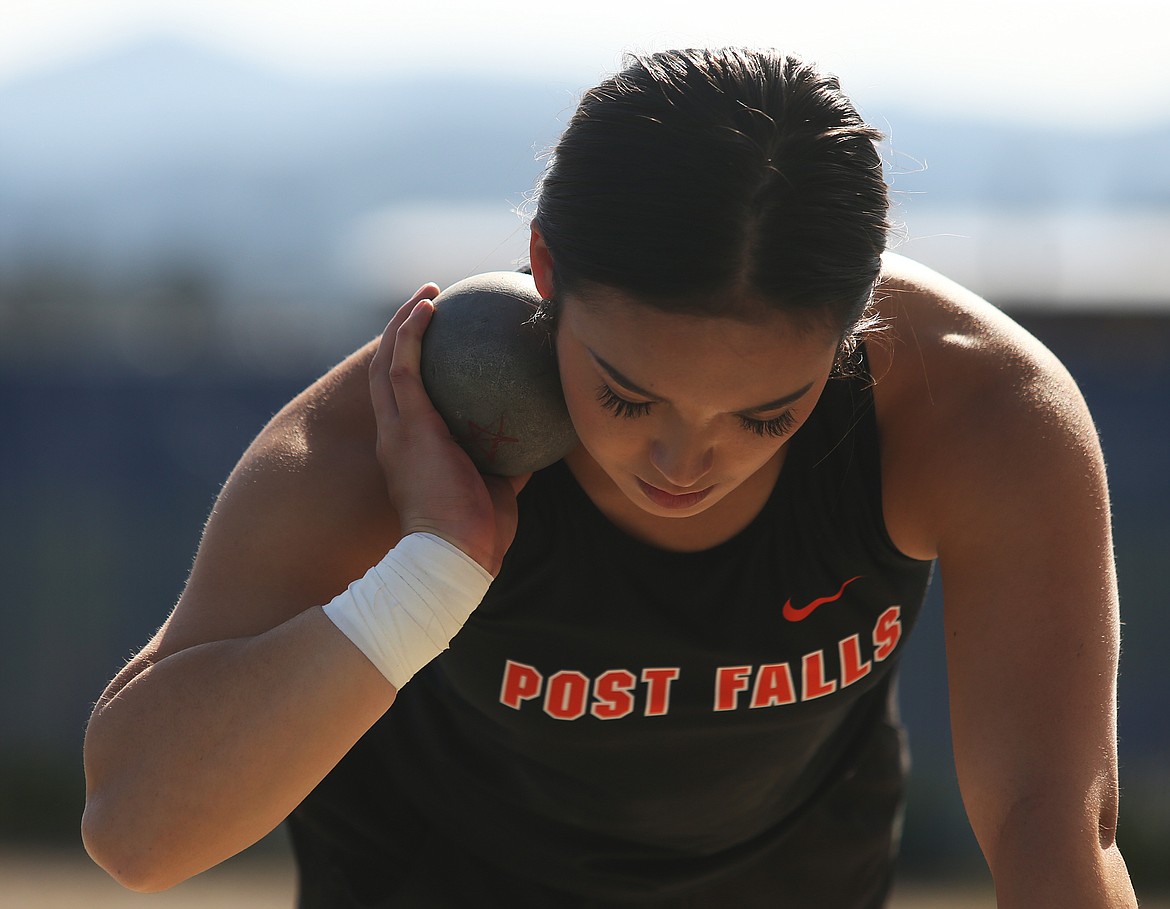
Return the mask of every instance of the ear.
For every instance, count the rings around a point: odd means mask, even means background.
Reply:
[[[535,223],[531,226],[530,243],[530,265],[536,288],[542,299],[552,299],[555,292],[555,286],[553,278],[554,270],[552,257],[542,237],[538,228]]]

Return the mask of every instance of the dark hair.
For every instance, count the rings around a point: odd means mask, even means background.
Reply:
[[[886,243],[888,200],[877,144],[882,134],[866,125],[835,79],[798,59],[772,51],[733,48],[716,50],[675,50],[627,59],[627,68],[586,93],[556,147],[539,185],[534,220],[552,256],[557,297],[595,283],[624,290],[649,304],[669,311],[752,317],[761,298],[768,306],[851,336],[870,302]]]

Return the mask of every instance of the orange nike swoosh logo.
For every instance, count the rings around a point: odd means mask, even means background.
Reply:
[[[838,600],[843,594],[847,586],[863,576],[856,576],[844,582],[838,592],[834,595],[814,600],[806,606],[798,608],[794,607],[790,598],[784,605],[782,611],[784,618],[791,622],[799,622],[806,618],[814,611],[821,606]]]

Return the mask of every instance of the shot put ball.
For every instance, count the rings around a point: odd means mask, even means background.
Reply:
[[[550,334],[531,320],[541,300],[529,275],[509,272],[495,272],[472,276],[448,287],[434,299],[435,310],[423,338],[421,357],[422,380],[429,396],[456,441],[466,450],[481,472],[506,476],[517,475],[549,466],[569,452],[578,441],[564,402]]]

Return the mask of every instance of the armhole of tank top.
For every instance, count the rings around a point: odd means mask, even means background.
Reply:
[[[877,418],[877,410],[873,392],[873,380],[869,371],[869,362],[866,342],[862,341],[859,345],[861,372],[858,376],[849,379],[854,400],[855,425],[863,455],[859,460],[861,467],[863,484],[881,543],[892,556],[905,563],[913,565],[924,564],[924,560],[920,560],[910,556],[899,549],[890,535],[885,521],[880,430]],[[858,394],[865,400],[858,400]]]

